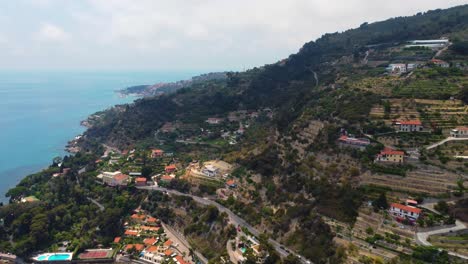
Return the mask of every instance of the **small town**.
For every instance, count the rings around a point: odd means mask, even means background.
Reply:
[[[5,194],[10,203],[0,206],[0,263],[126,263],[149,264],[307,264],[315,263],[384,264],[468,263],[468,64],[466,15],[468,6],[461,6],[458,11],[440,10],[370,24],[366,22],[357,28],[339,33],[327,34],[307,44],[296,54],[273,64],[245,71],[210,75],[202,80],[133,88],[122,94],[138,91],[144,96],[127,105],[118,105],[92,115],[82,122],[88,129],[68,142],[66,156],[54,158],[48,167],[21,180]],[[164,92],[156,90],[163,86],[177,87],[178,91]],[[405,30],[417,32],[402,36],[399,22]]]

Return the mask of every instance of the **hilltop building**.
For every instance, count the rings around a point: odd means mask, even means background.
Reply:
[[[435,65],[443,68],[447,68],[451,66],[450,65],[449,63],[439,59],[433,59],[429,62]]]

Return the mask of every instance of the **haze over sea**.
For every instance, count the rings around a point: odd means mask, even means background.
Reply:
[[[80,125],[80,121],[96,111],[103,110],[116,104],[132,102],[135,98],[121,98],[114,92],[116,90],[135,85],[174,81],[185,79],[197,74],[193,72],[111,72],[107,71],[89,72],[29,72],[23,71],[7,72],[0,72],[0,201],[6,202],[5,194],[9,188],[14,187],[24,176],[36,172],[50,164],[53,158],[67,154],[64,150],[66,143],[75,136],[83,132],[85,128]]]

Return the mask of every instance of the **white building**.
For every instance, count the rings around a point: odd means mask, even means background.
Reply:
[[[217,176],[219,172],[219,168],[216,167],[212,165],[205,165],[202,170],[202,173],[207,176],[212,177],[213,177]]]
[[[390,206],[389,212],[394,216],[401,218],[405,218],[413,221],[418,219],[421,214],[421,209],[415,207],[409,206],[404,205],[396,203],[392,203]]]
[[[468,127],[462,126],[464,127],[457,127],[451,130],[450,132],[450,136],[452,137],[459,138],[468,137]]]
[[[389,64],[388,68],[387,66],[387,71],[388,71],[395,74],[400,73],[405,73],[407,72],[407,68],[406,64],[402,64],[400,63],[398,64]]]
[[[115,172],[102,172],[104,173],[98,175],[97,178],[101,180],[105,184],[109,185],[110,186],[125,186],[128,184],[129,180],[129,176],[120,172],[121,171],[117,171]]]
[[[407,121],[398,121],[395,123],[398,127],[398,130],[401,132],[416,132],[424,130],[422,124],[420,120],[409,120]]]
[[[415,47],[424,47],[434,49],[440,49],[445,47],[450,44],[448,39],[434,39],[432,40],[416,40],[410,41],[408,45],[404,46],[408,48]]]

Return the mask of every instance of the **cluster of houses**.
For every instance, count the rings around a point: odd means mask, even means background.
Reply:
[[[140,259],[157,264],[162,263],[168,263],[185,264],[189,263],[179,254],[180,250],[177,249],[178,245],[173,243],[169,238],[168,240],[159,220],[143,212],[137,212],[130,216],[130,221],[125,223],[125,231],[122,237],[117,237],[114,239],[114,243],[122,247],[122,251],[131,254],[137,254]]]

